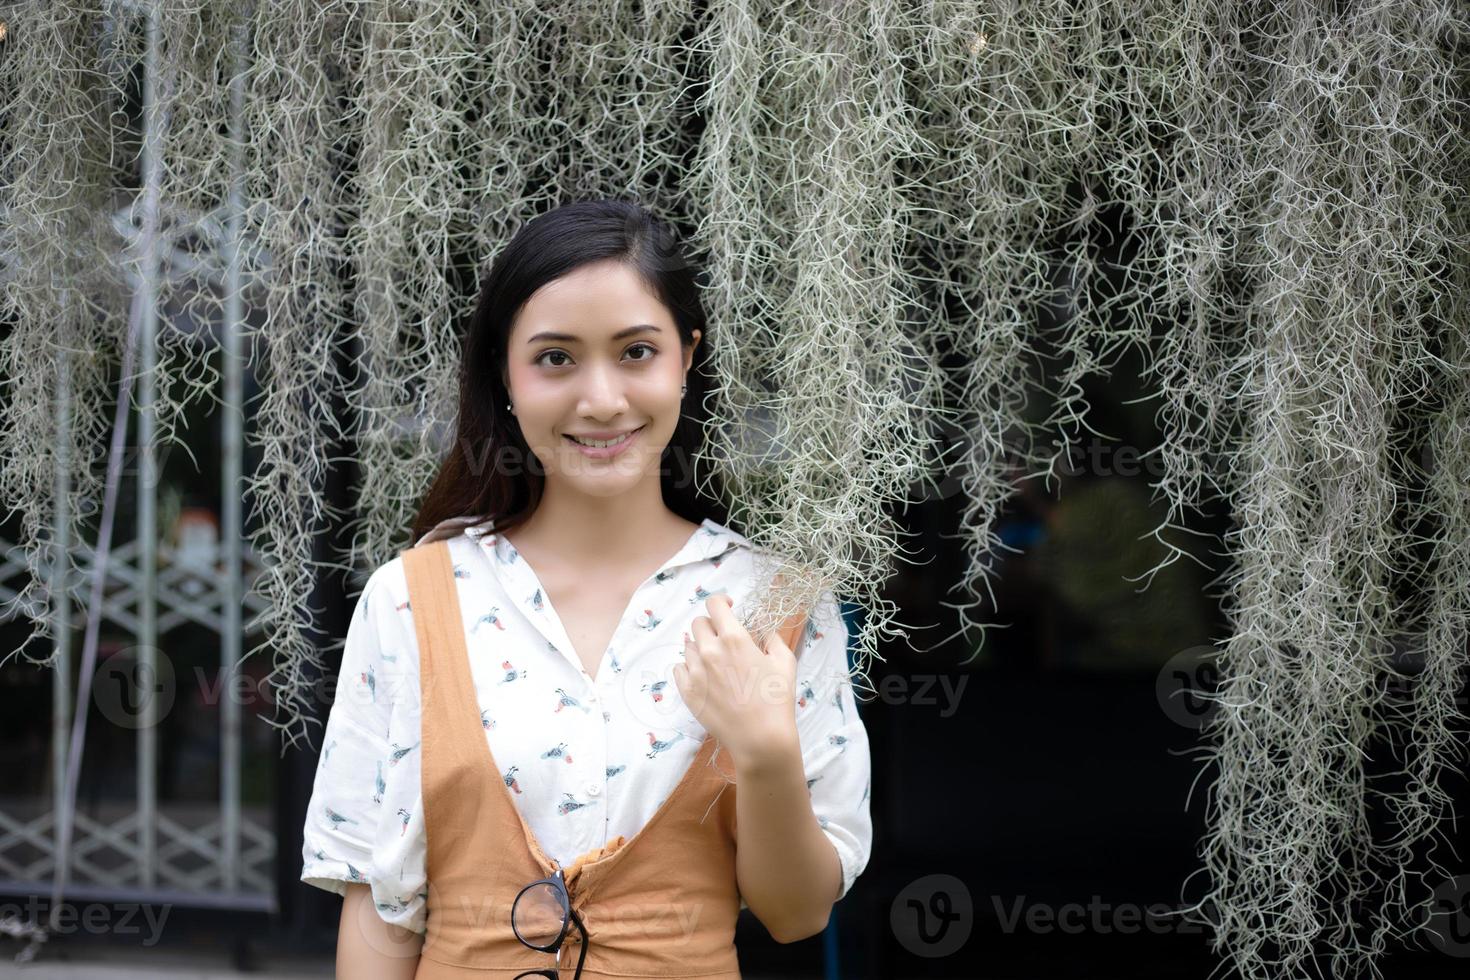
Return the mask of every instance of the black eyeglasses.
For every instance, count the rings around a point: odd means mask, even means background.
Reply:
[[[554,876],[533,882],[521,889],[514,901],[512,911],[512,928],[521,942],[533,949],[558,954],[568,930],[569,922],[576,924],[582,942],[573,980],[580,980],[587,949],[588,937],[580,917],[571,909],[562,868],[558,868]],[[517,975],[514,980],[530,977],[544,977],[550,980],[559,980],[559,970],[554,966],[548,969],[528,971]]]

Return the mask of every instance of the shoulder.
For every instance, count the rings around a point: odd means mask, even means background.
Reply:
[[[760,550],[748,537],[728,525],[706,518],[691,532],[707,553],[706,557],[717,556],[723,553],[740,550],[754,555]]]
[[[359,598],[357,608],[360,613],[369,616],[380,610],[385,611],[402,604],[407,598],[407,581],[402,557],[399,555],[377,566],[370,574],[365,583]]]
[[[489,529],[488,515],[462,515],[440,521],[414,543],[415,547],[436,541],[452,539],[467,533],[474,535],[486,533]]]
[[[738,570],[747,592],[755,592],[772,586],[777,576],[789,574],[789,570],[801,564],[794,554],[779,547],[757,545],[744,535],[717,524],[713,525],[729,538],[730,549],[729,557],[735,557],[734,568]],[[808,616],[808,635],[833,630],[845,631],[846,627],[841,601],[832,589],[821,589]]]
[[[703,525],[710,534],[712,545],[710,557],[718,558],[739,582],[741,595],[763,589],[771,585],[777,575],[797,564],[794,555],[777,547],[756,545],[750,538],[729,527],[707,519]],[[839,599],[831,589],[823,589],[810,616],[813,627],[842,627],[844,623]]]
[[[403,551],[377,566],[370,574],[364,585],[360,599],[360,603],[377,605],[386,603],[398,607],[408,599],[407,573]],[[463,562],[475,545],[462,529],[454,536],[436,540],[444,540],[449,550],[452,561],[458,563]],[[415,550],[428,546],[420,543],[405,551]]]
[[[727,525],[707,519],[703,523],[704,534],[719,542],[719,550],[738,548],[752,557],[757,568],[766,570],[768,574],[773,574],[780,567],[793,563],[795,556],[776,545],[758,544],[746,535]]]
[[[739,570],[741,577],[746,579],[752,588],[767,585],[781,569],[792,564],[792,555],[778,548],[759,544],[735,529],[711,520],[705,520],[700,537],[707,542],[705,557],[727,560],[734,559],[732,567]]]

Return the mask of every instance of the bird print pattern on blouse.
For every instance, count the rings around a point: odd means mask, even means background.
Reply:
[[[586,671],[534,570],[504,537],[460,518],[443,522],[418,542],[448,539],[481,725],[496,764],[511,798],[546,852],[564,865],[620,835],[631,839],[657,811],[693,760],[707,732],[684,703],[672,674],[709,595],[729,594],[738,614],[758,575],[772,574],[746,537],[707,518],[674,555],[634,591],[593,676]],[[401,556],[373,571],[352,614],[304,826],[302,882],[342,895],[349,881],[369,884],[382,919],[424,934],[426,927],[425,825],[421,790],[418,649]],[[869,745],[848,674],[847,628],[829,591],[809,618],[800,643],[794,711],[813,814],[841,860],[844,896],[868,863],[871,845]]]

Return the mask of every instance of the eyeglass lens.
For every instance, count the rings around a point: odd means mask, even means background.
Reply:
[[[540,947],[550,946],[561,934],[565,923],[566,913],[557,889],[550,884],[542,883],[530,887],[519,896],[514,905],[512,913],[512,923],[514,931],[523,942]]]

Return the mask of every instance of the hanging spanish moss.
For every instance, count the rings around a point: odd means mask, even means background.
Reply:
[[[1221,707],[1212,727],[1215,770],[1206,863],[1214,876],[1220,940],[1251,975],[1298,975],[1313,965],[1313,948],[1330,949],[1333,975],[1377,974],[1372,959],[1414,919],[1409,913],[1447,876],[1429,850],[1424,866],[1412,860],[1434,835],[1446,798],[1438,777],[1463,761],[1454,726],[1466,655],[1467,490],[1465,232],[1467,50],[1461,22],[1455,51],[1449,9],[1436,3],[1264,7],[1250,26],[1251,44],[1216,62],[1209,80],[1228,106],[1251,93],[1252,114],[1211,125],[1235,130],[1213,150],[1231,161],[1229,185],[1251,196],[1253,222],[1231,235],[1232,266],[1251,285],[1235,315],[1230,358],[1214,361],[1234,416],[1221,479],[1235,516],[1226,597],[1233,630],[1223,644]],[[1396,656],[1401,635],[1419,638],[1409,656]],[[1369,820],[1384,796],[1388,785],[1387,821]],[[1209,350],[1203,328],[1193,342]]]
[[[479,270],[530,217],[577,196],[634,198],[678,226],[705,277],[713,385],[707,460],[718,468],[732,524],[784,557],[749,624],[761,632],[830,591],[865,607],[853,676],[862,681],[884,638],[906,637],[881,589],[908,551],[893,515],[917,484],[949,481],[968,566],[955,588],[960,632],[983,641],[1001,517],[1021,478],[1046,480],[1093,430],[1084,387],[1136,353],[1160,421],[1158,566],[1189,557],[1187,514],[1220,502],[1233,518],[1220,590],[1231,628],[1219,643],[1219,708],[1204,733],[1207,907],[1219,954],[1242,977],[1379,975],[1379,955],[1410,932],[1444,870],[1436,857],[1449,802],[1441,779],[1460,765],[1470,599],[1470,113],[1470,22],[1460,0],[1211,2],[627,2],[79,0],[0,4],[1,314],[11,326],[0,353],[0,494],[21,519],[21,554],[35,578],[9,605],[45,640],[51,563],[86,569],[130,317],[160,311],[139,370],[159,444],[171,444],[190,404],[222,396],[198,339],[168,324],[223,321],[232,261],[251,315],[241,324],[261,393],[249,412],[251,544],[263,566],[261,631],[283,739],[306,738],[315,714],[310,678],[326,666],[313,587],[327,570],[367,571],[408,545],[403,531],[444,453],[453,418],[459,330],[474,305]],[[327,479],[349,451],[359,471],[350,514],[328,505]],[[351,522],[346,554],[322,554],[316,541],[335,522]],[[1116,251],[1102,215],[1121,215],[1129,245]]]

